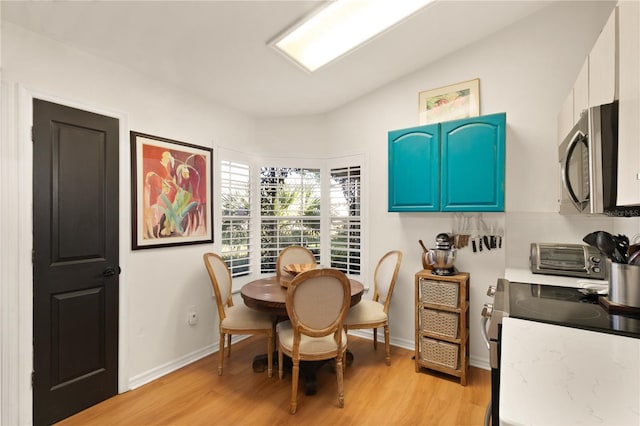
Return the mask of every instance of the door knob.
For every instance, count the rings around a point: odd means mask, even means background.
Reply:
[[[107,267],[103,272],[103,276],[106,277],[110,277],[120,273],[121,272],[121,268],[119,266],[117,269],[113,267],[109,266],[111,267]]]

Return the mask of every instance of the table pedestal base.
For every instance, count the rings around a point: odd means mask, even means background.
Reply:
[[[316,375],[318,370],[328,362],[333,362],[333,360],[324,360],[322,361],[301,361],[300,366],[299,377],[304,384],[305,388],[305,395],[314,395],[317,391],[317,379]],[[261,354],[254,357],[252,367],[254,372],[259,373],[266,371],[267,369],[268,358],[266,354]],[[284,355],[283,360],[284,364],[283,369],[290,373],[292,369],[292,362],[290,357]],[[346,367],[350,366],[353,362],[354,356],[348,349],[345,355]],[[278,375],[278,357],[276,352],[273,356],[273,365],[274,375]],[[332,368],[335,370],[335,364]]]

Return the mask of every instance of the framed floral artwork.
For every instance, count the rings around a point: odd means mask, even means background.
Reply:
[[[435,89],[419,92],[419,124],[428,124],[451,120],[478,116],[480,112],[479,83],[479,78]]]
[[[132,242],[132,250],[213,242],[212,177],[213,161],[213,149],[132,131],[130,135],[131,148]]]

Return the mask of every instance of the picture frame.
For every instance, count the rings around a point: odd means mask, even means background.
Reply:
[[[420,125],[478,116],[480,115],[479,78],[463,82],[430,90],[419,92],[419,121]]]
[[[132,215],[132,250],[210,243],[213,243],[213,187],[212,183],[213,163],[213,149],[138,132],[130,131],[131,153],[131,193]]]

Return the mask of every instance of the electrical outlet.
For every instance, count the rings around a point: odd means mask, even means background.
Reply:
[[[197,324],[198,322],[198,315],[195,306],[193,306],[189,308],[188,313],[188,324],[193,326]]]

